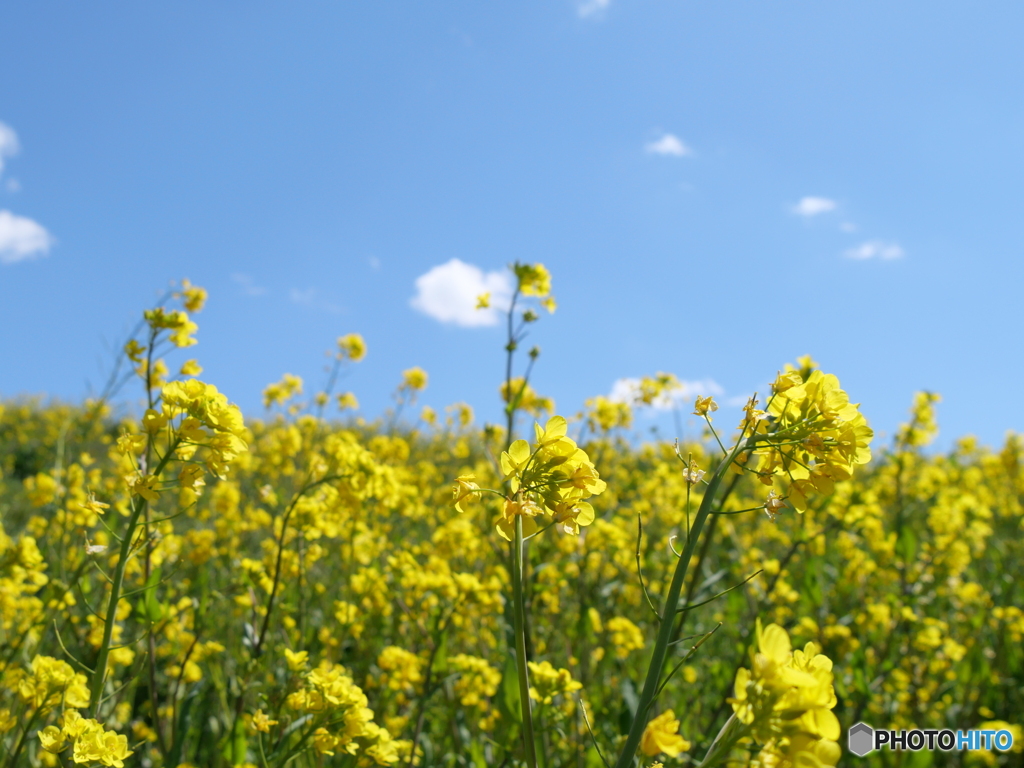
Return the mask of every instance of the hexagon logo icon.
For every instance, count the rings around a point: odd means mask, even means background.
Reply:
[[[856,755],[862,757],[866,755],[873,750],[874,730],[870,725],[861,722],[852,726],[848,732],[848,747],[851,752]]]

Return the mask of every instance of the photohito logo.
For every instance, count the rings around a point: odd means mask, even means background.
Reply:
[[[877,730],[862,721],[851,727],[848,732],[848,750],[861,758],[874,750],[886,749],[908,751],[932,750],[949,751],[995,749],[1001,751],[1009,751],[1015,742],[1011,731],[1005,729],[995,730],[959,730],[955,731],[947,729]]]

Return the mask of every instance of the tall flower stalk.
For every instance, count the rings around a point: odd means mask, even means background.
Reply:
[[[516,306],[522,294],[551,299],[548,308],[553,311],[554,304],[550,296],[550,277],[543,265],[516,265],[512,268],[518,280],[507,310],[506,374],[504,387],[506,424],[506,452],[511,448],[514,438],[516,412],[522,406],[524,397],[528,392],[530,372],[539,352],[536,347],[530,352],[530,363],[520,382],[513,379],[513,366],[515,353],[524,335],[525,326],[537,319],[536,313],[528,309],[522,315],[519,327],[516,327]],[[523,517],[516,514],[513,525],[511,547],[511,563],[513,614],[513,630],[524,747],[528,768],[537,768],[538,764],[530,692],[527,647],[526,611],[524,587],[524,567],[526,563]],[[518,490],[511,487],[513,480],[507,476],[506,481],[507,498],[511,498]],[[489,297],[481,297],[480,304],[487,305]]]
[[[694,462],[682,459],[688,489],[685,542],[658,611],[643,581],[640,559],[641,524],[637,548],[637,571],[643,593],[658,620],[658,629],[642,690],[614,768],[632,767],[638,748],[655,755],[663,741],[674,750],[686,741],[675,735],[665,741],[671,715],[658,719],[657,734],[650,733],[650,716],[661,692],[683,662],[665,676],[671,648],[679,641],[684,613],[745,584],[750,578],[701,603],[691,606],[692,588],[682,598],[691,563],[710,514],[724,514],[722,507],[735,482],[722,486],[727,472],[750,473],[770,489],[764,504],[727,514],[763,510],[771,520],[787,504],[802,513],[811,493],[831,494],[835,481],[851,478],[854,466],[869,461],[872,432],[835,377],[808,365],[799,369],[789,368],[777,377],[765,410],[759,409],[756,395],[747,402],[736,438],[729,449],[712,425],[711,414],[719,408],[710,396],[697,397],[693,413],[703,418],[722,455],[709,480]],[[472,475],[458,478],[455,489],[456,507],[460,510],[471,495],[489,491],[505,497],[496,530],[510,543],[514,641],[525,755],[528,767],[537,768],[537,753],[530,699],[527,623],[524,583],[528,558],[524,544],[528,538],[556,524],[573,535],[596,518],[587,498],[602,493],[606,486],[584,450],[566,436],[567,420],[554,415],[543,428],[537,423],[535,445],[514,437],[517,410],[537,412],[542,401],[529,387],[529,376],[539,351],[530,350],[530,365],[522,378],[513,378],[513,361],[527,325],[538,318],[531,308],[524,311],[517,327],[517,302],[526,295],[550,300],[550,276],[542,265],[517,264],[512,267],[517,283],[507,310],[506,370],[503,394],[506,405],[506,448],[499,460],[504,493],[478,488]],[[708,768],[726,759],[729,750],[719,738],[701,765]],[[706,486],[695,516],[690,519],[689,490],[701,482]],[[705,633],[691,648],[685,662],[712,633]],[[479,298],[479,308],[489,307],[489,295]],[[658,380],[658,392],[672,382]],[[551,518],[541,529],[537,519]]]

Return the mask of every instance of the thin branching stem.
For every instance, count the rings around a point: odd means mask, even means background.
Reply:
[[[659,623],[661,622],[662,618],[651,598],[647,589],[643,576],[641,562],[642,524],[641,516],[637,514],[638,529],[636,551],[636,565],[638,578],[647,602]]]
[[[615,768],[630,768],[632,764],[650,713],[666,662],[669,644],[673,638],[675,621],[662,621],[659,630],[645,681],[629,733],[615,764]],[[679,559],[664,601],[666,613],[677,605],[696,543],[704,524],[710,513],[723,478],[730,465],[748,446],[748,441],[741,439],[719,465],[703,497],[693,524],[693,530]]]

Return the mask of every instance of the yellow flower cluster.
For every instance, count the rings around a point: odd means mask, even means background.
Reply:
[[[398,746],[387,730],[373,723],[373,711],[369,709],[366,694],[355,683],[343,667],[325,661],[307,674],[303,688],[289,695],[287,701],[288,707],[332,723],[331,727],[319,726],[313,734],[316,751],[321,754],[333,755],[337,752],[354,755],[364,755],[380,766],[396,762]]]
[[[17,688],[22,701],[35,710],[47,711],[55,707],[86,708],[89,704],[89,695],[86,676],[76,672],[69,664],[51,657],[38,655],[31,661],[30,674],[21,676]]]
[[[465,654],[458,654],[448,659],[450,669],[460,674],[454,685],[455,691],[463,706],[487,708],[487,699],[495,694],[501,679],[501,673],[488,663],[486,659]]]
[[[413,392],[419,392],[426,388],[428,381],[428,374],[421,367],[414,367],[403,371],[402,382],[399,389]]]
[[[50,581],[46,574],[46,564],[34,537],[23,535],[15,541],[8,537],[0,525],[0,628],[7,637],[20,637],[30,632],[44,611],[44,604],[35,594]],[[36,477],[28,477],[25,482],[30,497],[35,488],[29,486],[29,481],[35,481]],[[69,605],[74,602],[73,594],[65,597]],[[43,479],[49,475],[41,475]]]
[[[673,394],[679,392],[682,386],[677,376],[671,373],[659,372],[653,376],[642,376],[636,386],[633,400],[638,405],[670,405]]]
[[[269,408],[274,405],[281,405],[302,394],[304,382],[301,377],[286,373],[279,382],[269,384],[263,391],[263,402],[265,407]]]
[[[542,263],[529,264],[516,262],[513,266],[512,270],[517,280],[517,290],[525,296],[530,296],[542,299],[549,298],[551,293],[551,274]],[[554,312],[554,303],[545,306],[550,311]]]
[[[583,685],[572,678],[570,670],[556,668],[548,661],[528,662],[531,682],[530,691],[530,698],[545,704],[551,704],[555,696],[564,696],[581,689]]]
[[[503,382],[500,387],[500,395],[503,402],[510,407],[514,402],[516,408],[532,415],[537,416],[545,412],[549,413],[554,410],[554,402],[551,398],[539,395],[523,377],[514,377],[509,381]]]
[[[174,297],[180,299],[188,312],[198,312],[202,310],[208,297],[208,293],[204,288],[194,285],[187,278],[182,281],[181,289],[173,293]]]
[[[934,405],[942,399],[938,394],[930,392],[916,392],[914,398],[911,413],[911,420],[901,425],[897,432],[896,439],[897,445],[908,448],[917,448],[927,445],[934,439],[938,432],[938,427],[935,416]]]
[[[766,411],[758,410],[756,401],[750,400],[740,429],[748,429],[757,441],[758,460],[756,471],[763,484],[775,485],[798,511],[806,510],[808,494],[816,491],[827,496],[833,492],[836,482],[851,479],[855,466],[867,463],[871,457],[869,446],[873,433],[856,404],[852,404],[834,375],[815,370],[803,379],[799,370],[791,370],[777,376]]]
[[[363,338],[360,334],[352,333],[338,338],[337,343],[339,356],[343,359],[358,362],[364,358],[367,352],[367,347]]]
[[[632,424],[632,410],[628,403],[614,401],[604,396],[597,396],[586,401],[586,418],[588,427],[595,432],[606,433],[618,428],[628,429]]]
[[[516,563],[527,610],[526,652],[534,705],[536,734],[550,765],[597,764],[593,741],[612,758],[630,705],[638,695],[680,549],[716,470],[717,440],[683,445],[629,442],[620,432],[633,408],[674,395],[670,373],[639,380],[640,403],[593,398],[574,442],[562,419],[537,428],[535,441],[506,445],[508,427],[475,429],[468,406],[435,407],[429,421],[329,422],[313,407],[331,387],[248,424],[215,388],[197,381],[161,382],[169,366],[151,357],[155,344],[192,322],[164,308],[127,352],[146,379],[146,414],[130,421],[101,400],[76,406],[25,399],[0,403],[0,763],[181,766],[344,764],[524,764],[522,695],[511,648]],[[782,374],[767,405],[748,404],[742,430],[757,455],[739,454],[712,510],[707,522],[679,596],[686,624],[673,639],[657,702],[673,707],[644,724],[637,751],[673,764],[701,760],[719,731],[738,737],[726,757],[765,768],[834,766],[842,729],[859,719],[892,727],[955,727],[1009,721],[1020,711],[1024,616],[1018,566],[1024,556],[1024,442],[1014,434],[993,451],[966,437],[945,453],[919,450],[935,435],[934,395],[918,395],[909,425],[867,467],[867,426],[834,381],[807,359]],[[518,514],[528,531],[557,522],[580,535],[533,537],[519,561],[489,532],[498,513],[507,537]],[[761,629],[752,663],[737,675],[745,633],[758,615],[790,630]],[[513,410],[551,408],[519,379],[503,390]],[[815,493],[802,515],[771,521],[754,510],[775,512]],[[338,367],[366,353],[352,338],[331,351]],[[204,297],[191,285],[177,292],[185,314],[197,311]],[[522,272],[530,294],[550,290],[550,275]],[[999,765],[1014,757],[997,751],[965,755],[965,761]],[[704,396],[694,409],[709,420],[721,412]],[[454,477],[459,515],[451,514],[445,478]],[[68,661],[104,671],[91,679]],[[588,724],[574,694],[585,693]],[[601,492],[600,517],[587,503]]]
[[[378,656],[377,665],[382,671],[378,683],[385,686],[394,691],[412,691],[423,682],[423,673],[424,661],[415,654],[397,646],[392,645],[384,648]]]
[[[593,507],[585,499],[603,492],[607,486],[586,453],[567,437],[567,422],[562,416],[550,418],[545,427],[535,424],[536,439],[533,450],[526,440],[516,440],[499,459],[504,481],[508,482],[512,496],[505,499],[496,529],[503,538],[511,541],[516,517],[522,516],[525,536],[535,532],[538,527],[534,518],[540,515],[550,517],[568,533],[578,534],[581,526],[591,525],[595,517]],[[455,489],[456,505],[461,504],[473,489],[473,477],[465,476],[458,479]]]
[[[611,642],[615,649],[618,658],[626,659],[632,651],[642,649],[645,644],[644,636],[640,628],[626,617],[622,616],[610,618],[604,625],[610,636]]]
[[[158,415],[147,413],[155,422],[166,424],[172,428],[172,440],[177,458],[186,462],[193,460],[199,448],[204,448],[204,465],[211,474],[220,478],[226,474],[229,464],[248,448],[246,440],[247,433],[240,410],[213,386],[194,379],[168,383],[162,390],[162,412]],[[193,491],[201,478],[202,470],[196,465],[186,465],[177,478],[182,487]],[[136,484],[142,483],[146,478],[141,478]],[[171,423],[180,418],[176,426]]]
[[[756,626],[757,651],[752,653],[752,667],[738,670],[734,687],[734,696],[730,702],[738,720],[745,726],[744,734],[761,745],[760,765],[820,767],[835,765],[840,753],[837,741],[840,735],[839,721],[831,710],[836,706],[831,659],[821,654],[815,642],[807,643],[803,650],[793,650],[789,635],[776,623],[763,628],[759,619]]]
[[[144,317],[150,328],[156,331],[165,329],[171,331],[169,337],[173,345],[180,348],[192,346],[198,342],[192,335],[198,330],[197,324],[190,320],[187,312],[179,310],[166,311],[163,307],[145,311]],[[136,346],[131,349],[141,351]]]
[[[71,746],[73,751],[72,755],[75,763],[91,765],[96,764],[118,768],[123,768],[125,760],[135,752],[128,748],[127,736],[106,729],[95,719],[82,718],[76,710],[69,709],[64,712],[62,727],[51,725],[37,732],[42,748],[52,754],[58,754]]]

